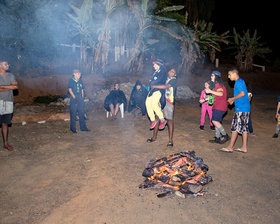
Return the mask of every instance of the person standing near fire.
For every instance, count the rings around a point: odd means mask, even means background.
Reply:
[[[228,102],[231,106],[234,102],[235,106],[235,110],[232,122],[231,129],[232,133],[231,138],[229,145],[225,148],[220,149],[220,151],[227,152],[231,152],[236,151],[244,153],[247,153],[247,149],[248,133],[249,129],[248,125],[249,123],[250,109],[250,103],[247,88],[245,82],[239,75],[239,71],[236,69],[231,69],[228,73],[228,77],[231,81],[235,81],[234,90],[234,97],[228,99]],[[243,135],[242,136],[242,146],[239,148],[233,149],[235,148],[233,148],[239,134]]]
[[[10,151],[13,150],[13,146],[9,145],[8,143],[8,139],[9,125],[11,125],[13,113],[14,105],[13,89],[14,90],[18,89],[18,84],[16,80],[14,75],[12,73],[8,72],[9,66],[8,62],[4,60],[0,60],[0,122],[2,129],[2,135],[4,148]]]
[[[164,117],[167,121],[168,130],[169,136],[169,141],[167,145],[167,147],[173,147],[173,143],[174,123],[174,110],[175,98],[177,90],[177,82],[176,73],[175,69],[171,69],[168,73],[168,77],[165,85],[161,85],[151,86],[152,89],[156,88],[159,89],[163,89],[167,90],[165,92],[166,104],[163,110]],[[159,124],[157,123],[153,131],[153,137],[146,140],[149,143],[156,141],[159,128]]]
[[[222,144],[229,140],[230,138],[228,134],[226,132],[222,124],[223,118],[227,111],[228,106],[227,101],[227,92],[224,84],[221,77],[221,73],[218,71],[213,71],[211,75],[211,81],[216,84],[214,90],[209,89],[211,88],[206,88],[205,91],[206,93],[210,94],[214,97],[214,101],[212,111],[213,111],[212,116],[212,123],[214,124],[215,128],[215,135],[214,140],[209,140],[210,143],[215,143]]]
[[[164,108],[166,102],[165,95],[165,89],[153,88],[152,90],[151,86],[165,85],[167,77],[167,72],[162,60],[159,59],[153,62],[153,67],[155,71],[153,74],[151,79],[149,83],[149,92],[145,102],[148,116],[149,116],[151,122],[150,127],[151,130],[155,128],[156,124],[160,121],[159,127],[160,131],[164,129],[167,122],[164,118],[163,111],[162,113],[162,108]],[[156,114],[159,119],[158,118],[157,120],[155,116]]]
[[[78,112],[80,129],[82,131],[91,131],[87,128],[86,124],[85,119],[84,113],[85,115],[84,108],[84,100],[85,94],[84,85],[81,79],[81,73],[79,70],[75,69],[73,71],[73,76],[68,82],[68,91],[70,94],[70,129],[73,133],[77,133],[76,128],[76,116]]]

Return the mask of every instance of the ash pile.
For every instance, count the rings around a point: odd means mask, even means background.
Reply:
[[[169,194],[174,193],[178,196],[185,198],[189,194],[197,196],[202,196],[205,194],[204,187],[207,184],[212,181],[212,177],[207,174],[209,168],[204,162],[202,158],[196,156],[195,151],[187,151],[174,154],[155,160],[151,160],[146,166],[142,174],[145,178],[144,182],[140,184],[139,188],[152,188],[161,190],[161,193],[156,196],[159,197],[163,197]]]

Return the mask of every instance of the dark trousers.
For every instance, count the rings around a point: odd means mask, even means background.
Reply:
[[[76,116],[78,112],[79,120],[80,130],[86,130],[87,128],[84,115],[84,101],[82,97],[78,97],[74,100],[75,99],[70,99],[70,130],[75,132],[76,130]]]
[[[142,116],[145,116],[147,112],[146,110],[145,101],[140,103],[139,103],[135,106],[141,110]]]
[[[248,125],[249,131],[249,133],[253,133],[253,128],[252,123],[251,114],[250,112]]]

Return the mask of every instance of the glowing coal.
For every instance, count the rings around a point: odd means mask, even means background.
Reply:
[[[203,186],[207,184],[212,181],[212,176],[207,175],[208,167],[204,162],[202,158],[196,156],[194,151],[187,151],[174,154],[155,160],[151,160],[146,166],[142,174],[145,178],[144,183],[140,184],[139,188],[156,188],[162,190],[163,193],[158,195],[158,197],[162,197],[170,193],[174,192],[182,197],[187,194],[198,194],[203,190]]]

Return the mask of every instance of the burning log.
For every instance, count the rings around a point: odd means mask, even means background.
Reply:
[[[158,195],[158,197],[164,197],[170,193],[174,192],[181,197],[186,194],[197,194],[204,188],[202,187],[212,181],[212,177],[206,174],[208,170],[208,166],[204,163],[202,158],[196,156],[194,151],[187,151],[174,154],[155,160],[151,160],[146,166],[142,174],[145,178],[144,183],[139,186],[141,188],[158,188],[164,191],[164,193]]]

